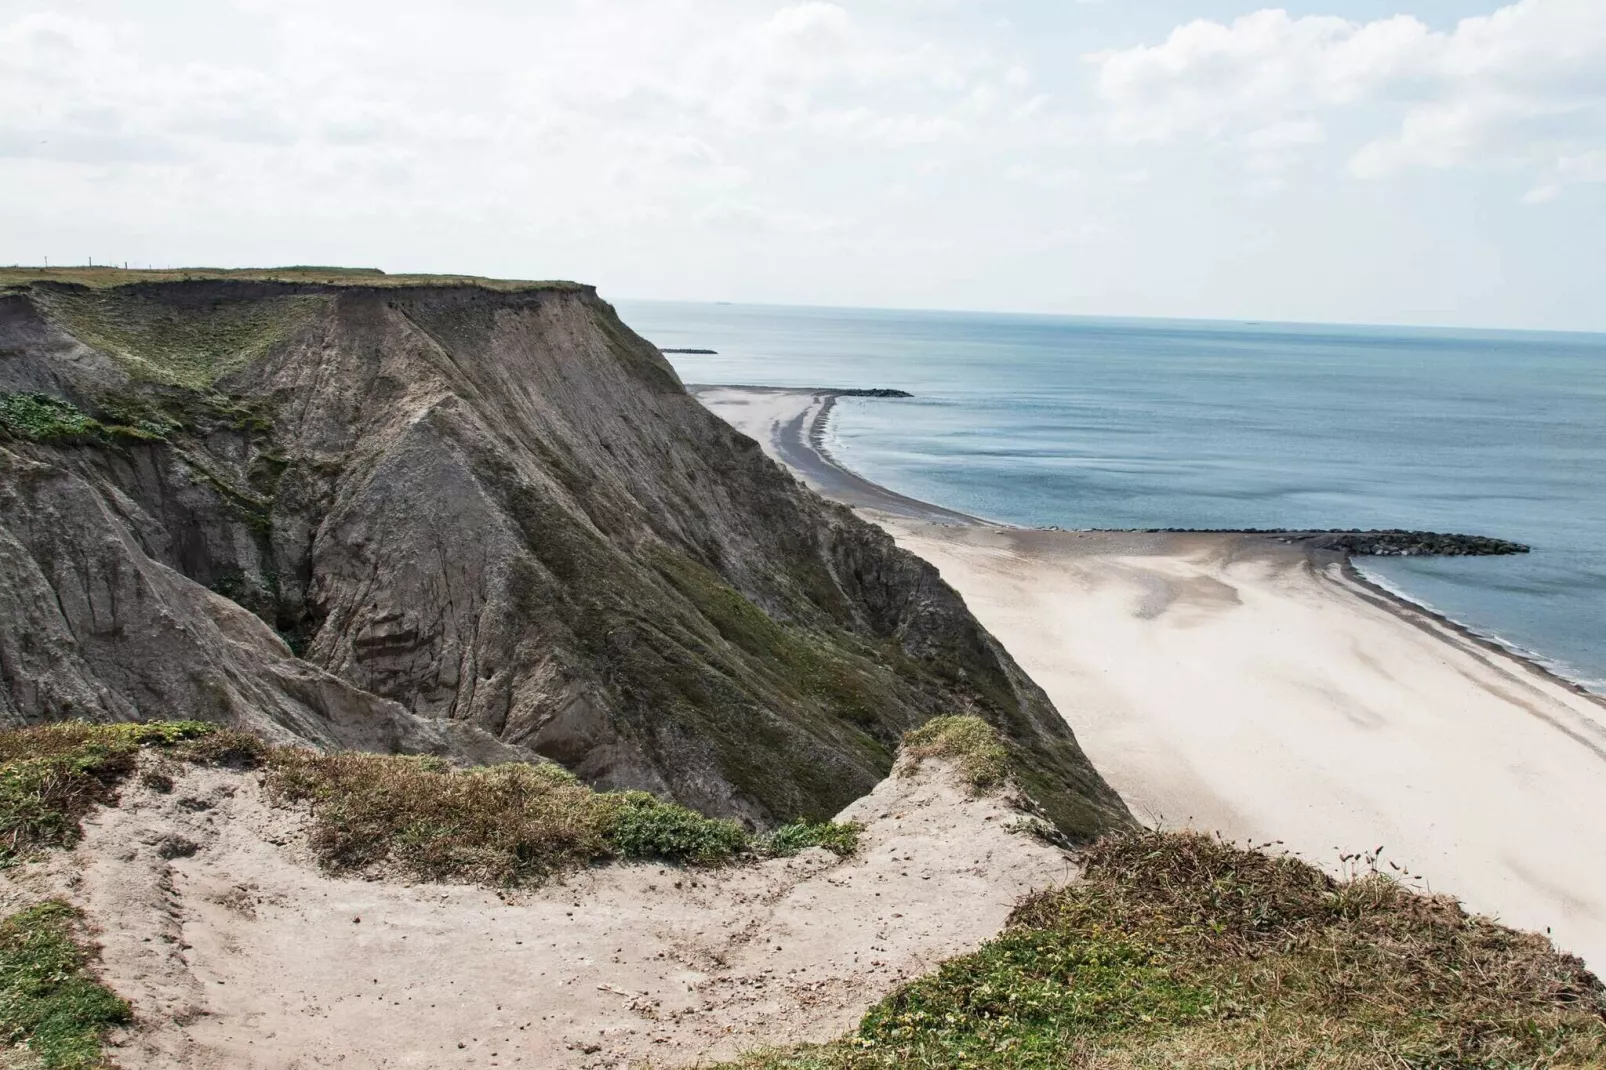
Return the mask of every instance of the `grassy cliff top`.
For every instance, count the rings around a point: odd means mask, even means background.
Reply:
[[[379,288],[470,286],[505,292],[548,290],[578,292],[589,288],[581,284],[567,281],[538,281],[495,279],[470,275],[388,274],[378,269],[296,265],[283,267],[227,269],[196,267],[150,270],[76,266],[43,268],[24,266],[0,267],[0,288],[13,288],[48,282],[101,289],[129,285],[170,282],[225,281],[274,282],[348,287]]]

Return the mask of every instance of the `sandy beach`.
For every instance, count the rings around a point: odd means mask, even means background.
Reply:
[[[1046,690],[1102,773],[1145,821],[1211,829],[1235,839],[1277,843],[1335,871],[1343,853],[1382,851],[1380,866],[1403,865],[1413,878],[1517,927],[1551,931],[1559,947],[1606,965],[1606,760],[1606,702],[1364,581],[1338,554],[1314,553],[1259,535],[1040,531],[1000,526],[884,491],[835,464],[819,443],[832,400],[829,391],[697,387],[702,400],[819,491],[885,526],[903,546],[935,564],[981,620]]]

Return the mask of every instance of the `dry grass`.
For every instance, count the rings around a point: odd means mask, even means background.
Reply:
[[[892,1067],[1146,1068],[1197,1067],[1333,1070],[1502,1070],[1606,1067],[1606,991],[1577,959],[1556,952],[1545,938],[1468,915],[1448,897],[1421,895],[1372,870],[1340,882],[1294,858],[1273,856],[1197,834],[1144,832],[1104,838],[1085,853],[1084,882],[1033,897],[1018,909],[1007,932],[975,954],[952,961],[873,1008],[853,1035],[823,1047],[756,1055],[739,1064],[749,1070],[864,1070]]]
[[[912,774],[926,758],[945,758],[956,763],[972,788],[978,791],[987,791],[999,787],[1009,778],[1011,767],[1009,754],[994,728],[976,715],[939,716],[903,736],[903,772]]]
[[[561,870],[617,858],[650,858],[704,865],[724,862],[749,846],[746,834],[735,822],[715,820],[641,792],[597,793],[555,765],[508,764],[456,771],[440,759],[284,749],[271,754],[265,780],[272,799],[310,805],[314,820],[310,842],[326,865],[335,870],[389,869],[413,878],[503,884],[537,882]]]
[[[213,764],[251,763],[266,750],[256,738],[200,722],[159,722],[147,724],[95,724],[73,721],[0,732],[0,868],[43,847],[72,847],[80,836],[79,820],[94,805],[112,802],[115,786],[134,769],[140,750],[154,747],[178,759]]]
[[[467,285],[501,291],[544,290],[579,290],[579,284],[561,281],[506,280],[464,275],[387,274],[379,269],[299,266],[228,269],[196,267],[151,270],[77,266],[46,268],[22,266],[0,268],[0,287],[17,287],[46,282],[100,288],[164,282],[208,281],[280,282],[340,286],[387,287]]]
[[[261,770],[270,798],[284,805],[305,805],[311,812],[310,844],[329,870],[387,872],[413,879],[462,881],[500,885],[537,883],[563,870],[616,859],[665,861],[690,865],[720,865],[741,856],[787,855],[814,845],[850,855],[857,846],[859,826],[829,822],[794,824],[755,838],[731,820],[712,819],[644,792],[596,792],[556,765],[517,763],[459,770],[434,757],[319,752],[296,747],[269,747],[254,736],[199,722],[97,725],[81,721],[0,732],[0,866],[43,847],[70,847],[78,841],[80,819],[92,806],[113,802],[116,785],[136,768],[141,750],[154,752],[141,771],[141,781],[155,791],[172,791],[179,761]]]

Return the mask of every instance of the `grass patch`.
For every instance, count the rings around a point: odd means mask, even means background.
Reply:
[[[80,819],[94,805],[110,802],[116,785],[136,766],[136,756],[142,748],[159,748],[179,759],[216,764],[238,764],[254,759],[266,749],[252,737],[202,722],[157,722],[146,724],[95,724],[73,721],[0,732],[0,868],[43,848],[74,846],[80,835]]]
[[[913,773],[926,758],[945,758],[955,762],[971,787],[977,791],[989,791],[1002,785],[1010,775],[1009,753],[995,729],[980,717],[966,714],[937,717],[903,736],[903,752],[906,759],[905,771]]]
[[[841,857],[851,856],[857,851],[863,824],[856,822],[841,823],[830,821],[813,823],[802,821],[782,826],[762,839],[759,846],[763,852],[780,857],[790,857],[808,848],[822,847]]]
[[[0,268],[0,287],[24,287],[39,283],[57,283],[96,289],[159,283],[220,281],[307,284],[335,287],[400,288],[424,286],[472,286],[489,290],[513,292],[536,291],[579,292],[588,288],[575,282],[508,280],[466,275],[388,274],[377,268],[347,268],[334,266],[294,265],[285,267],[228,269],[201,267],[161,269],[123,269],[97,266]]]
[[[144,421],[128,424],[104,423],[91,417],[70,403],[47,394],[29,393],[0,393],[0,428],[13,437],[36,442],[93,442],[104,443],[116,440],[153,441],[163,439],[170,430],[167,426]]]
[[[93,978],[88,970],[89,954],[74,937],[80,914],[64,902],[50,901],[0,920],[0,1041],[10,1048],[24,1050],[45,1067],[81,1070],[109,1066],[100,1050],[106,1028],[130,1020],[129,1005]]]
[[[261,769],[270,798],[281,804],[307,804],[313,817],[309,842],[325,867],[335,871],[388,869],[416,879],[463,881],[499,885],[537,883],[562,870],[613,860],[650,860],[708,867],[744,856],[792,854],[809,846],[823,846],[843,856],[857,848],[858,825],[797,823],[768,836],[752,837],[735,821],[711,818],[642,791],[596,792],[557,765],[513,763],[459,770],[436,757],[317,752],[296,747],[269,747],[254,736],[199,721],[109,725],[64,722],[0,732],[0,867],[43,848],[74,846],[80,837],[80,819],[93,805],[112,803],[115,786],[136,768],[139,751],[152,748],[169,762],[145,766],[142,781],[157,792],[173,790],[173,761]]]
[[[506,764],[456,771],[439,759],[350,753],[324,754],[298,749],[273,751],[267,766],[266,787],[278,802],[310,804],[314,820],[310,843],[326,865],[335,871],[390,867],[418,880],[460,880],[499,885],[537,883],[562,870],[610,860],[659,860],[692,865],[719,865],[753,849],[754,841],[732,820],[712,819],[644,792],[596,792],[556,765]]]
[[[245,293],[190,300],[183,294],[163,294],[131,289],[100,289],[77,287],[44,287],[33,292],[39,307],[77,339],[113,357],[137,380],[203,392],[223,376],[258,359],[327,306],[328,295],[316,293]]]
[[[1373,870],[1340,881],[1295,858],[1271,856],[1194,833],[1138,831],[1101,839],[1084,854],[1084,882],[1032,897],[1018,908],[1006,932],[974,954],[955,959],[872,1008],[854,1033],[829,1045],[753,1055],[735,1065],[751,1070],[872,1070],[895,1067],[1122,1068],[1212,1067],[1305,1068],[1312,1070],[1505,1070],[1606,1066],[1606,991],[1577,959],[1556,952],[1543,936],[1515,931],[1466,913],[1449,897],[1422,895]]]

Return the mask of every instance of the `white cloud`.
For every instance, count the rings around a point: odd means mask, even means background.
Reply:
[[[1293,17],[1283,10],[1261,10],[1227,23],[1199,20],[1176,28],[1163,43],[1094,55],[1108,135],[1123,142],[1170,141],[1199,137],[1242,145],[1257,169],[1269,166],[1266,154],[1321,142],[1322,117],[1351,113],[1374,130],[1353,149],[1349,168],[1360,177],[1379,177],[1407,168],[1490,163],[1537,167],[1560,154],[1583,152],[1606,143],[1606,4],[1598,0],[1522,0],[1486,16],[1463,19],[1449,32],[1435,32],[1416,17],[1402,15],[1365,23],[1324,16]]]
[[[1543,182],[1523,195],[1522,202],[1529,204],[1543,203],[1557,199],[1566,187],[1576,185],[1606,183],[1606,149],[1597,149],[1575,155],[1559,157],[1548,171]]]
[[[219,0],[188,4],[85,0],[0,0],[0,262],[84,257],[164,263],[337,262],[587,279],[615,294],[1201,314],[1233,307],[1269,316],[1389,317],[1455,307],[1459,288],[1505,300],[1470,302],[1471,316],[1598,323],[1599,238],[1606,117],[1600,0],[1527,0],[1438,31],[1410,14],[1368,22],[1263,11],[1152,36],[1153,4],[1021,4],[1004,20],[983,0],[508,0]],[[1367,265],[1393,258],[1424,264],[1409,287],[1385,285]],[[1426,168],[1417,183],[1342,183],[1345,161],[1366,175]],[[1458,204],[1475,204],[1490,227],[1472,243]],[[1105,44],[1122,45],[1085,64],[1065,60]],[[1476,175],[1433,171],[1471,164],[1503,167]],[[1341,275],[1352,290],[1305,283]],[[1497,264],[1500,287],[1478,273]]]
[[[868,26],[839,4],[816,0],[758,5],[742,0],[562,0],[531,7],[474,1],[447,9],[356,0],[336,6],[305,0],[220,5],[186,25],[164,25],[148,11],[110,2],[74,4],[71,17],[42,2],[0,24],[0,159],[52,161],[58,166],[143,166],[168,189],[177,178],[228,197],[292,200],[301,212],[380,211],[455,204],[468,176],[477,199],[516,197],[534,188],[551,197],[634,196],[647,208],[691,218],[727,219],[730,190],[752,177],[746,155],[796,152],[813,138],[830,151],[849,151],[854,143],[885,147],[964,143],[989,136],[994,113],[1029,105],[1030,71],[979,51],[926,40],[908,26]]]

